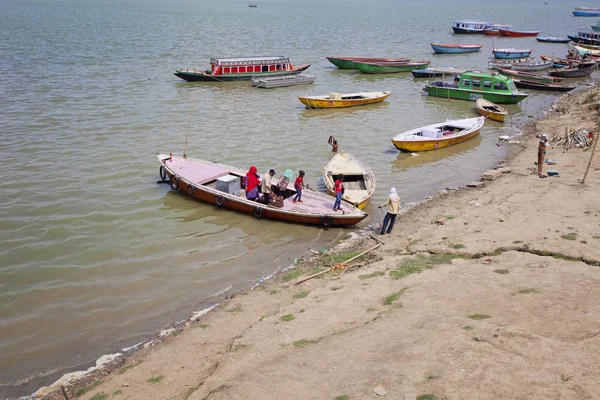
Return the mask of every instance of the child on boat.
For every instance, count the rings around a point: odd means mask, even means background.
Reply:
[[[294,187],[296,191],[296,195],[293,200],[293,203],[299,202],[303,202],[301,199],[303,189],[304,189],[303,179],[306,173],[302,170],[299,171],[299,176],[297,177],[295,182]]]
[[[343,183],[344,174],[340,174],[336,180],[335,183],[335,200],[333,208],[334,211],[338,211],[341,210],[341,202],[344,190]]]

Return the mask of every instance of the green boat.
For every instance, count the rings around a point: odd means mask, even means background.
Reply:
[[[460,75],[459,83],[453,83],[438,81],[428,84],[423,88],[424,94],[437,97],[475,101],[481,98],[495,103],[508,104],[516,104],[526,98],[527,94],[519,92],[512,79],[501,75],[494,75],[472,72],[466,72]]]
[[[372,74],[381,74],[405,72],[409,72],[415,70],[427,68],[430,64],[430,61],[423,60],[419,61],[411,61],[409,62],[360,62],[355,62],[357,68],[361,73]]]
[[[356,69],[356,62],[407,62],[410,60],[407,58],[376,58],[358,57],[336,56],[327,56],[328,61],[337,67],[341,69]]]
[[[600,21],[598,21],[598,25],[593,25],[591,26],[593,30],[598,31],[600,31]]]

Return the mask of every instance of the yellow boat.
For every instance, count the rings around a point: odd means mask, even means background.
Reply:
[[[395,147],[402,151],[416,152],[433,150],[453,145],[469,139],[477,135],[484,124],[485,117],[478,117],[456,120],[448,120],[448,121],[426,126],[398,134],[392,140]]]
[[[376,181],[373,172],[349,153],[342,152],[334,155],[324,169],[323,175],[323,179],[329,194],[334,196],[335,181],[341,173],[344,175],[343,181],[344,189],[343,200],[347,201],[362,210],[368,203],[370,198],[375,191]]]
[[[500,122],[504,122],[505,116],[509,113],[506,109],[497,105],[496,104],[482,98],[481,98],[476,101],[476,107],[480,115],[484,116],[496,121]]]
[[[299,96],[299,100],[308,108],[316,109],[327,108],[336,108],[357,106],[381,102],[387,98],[392,93],[389,91],[382,92],[362,92],[346,94],[334,93],[323,96]]]

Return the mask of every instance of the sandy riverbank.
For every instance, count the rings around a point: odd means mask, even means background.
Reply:
[[[400,218],[392,235],[382,236],[386,244],[352,265],[362,265],[338,278],[329,275],[294,286],[295,279],[337,259],[333,255],[306,261],[303,268],[286,273],[270,285],[235,296],[182,331],[96,374],[96,385],[89,380],[67,387],[69,395],[83,399],[363,399],[379,397],[371,390],[379,385],[389,393],[384,398],[407,399],[429,394],[439,399],[525,399],[594,398],[600,391],[600,327],[600,234],[600,157],[597,153],[584,186],[580,182],[592,150],[549,149],[548,157],[558,161],[560,176],[541,179],[529,173],[537,154],[534,132],[563,132],[567,126],[597,132],[600,116],[593,106],[600,101],[599,87],[563,97],[546,117],[524,128],[523,149],[508,164],[513,171],[480,188],[449,192],[412,210]],[[340,246],[338,260],[374,245],[372,240],[357,238]],[[61,399],[63,394],[53,393],[46,399]]]

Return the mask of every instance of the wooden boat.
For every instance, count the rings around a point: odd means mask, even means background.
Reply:
[[[509,113],[506,109],[487,100],[481,98],[476,101],[476,107],[480,115],[484,116],[496,121],[500,122],[504,122],[505,116]]]
[[[480,50],[483,44],[450,44],[430,43],[431,46],[435,53],[442,54],[450,54],[465,53],[476,52]]]
[[[572,59],[564,59],[552,56],[540,55],[541,60],[548,60],[553,62],[553,66],[556,67],[566,67],[570,65],[579,65],[581,61],[576,60]]]
[[[580,63],[577,67],[571,68],[552,69],[548,71],[549,76],[554,76],[566,78],[584,77],[588,76],[597,68],[597,64],[594,62]]]
[[[526,98],[527,94],[519,92],[511,79],[499,74],[488,74],[473,72],[466,72],[461,74],[458,83],[438,81],[425,85],[423,89],[424,94],[437,97],[476,101],[479,97],[495,103],[506,104],[515,104]]]
[[[411,70],[412,75],[416,78],[429,78],[433,77],[453,75],[457,74],[461,74],[467,71],[463,69],[458,69],[454,67],[429,67],[424,69],[416,70]]]
[[[245,176],[246,172],[234,167],[202,160],[162,154],[157,154],[160,165],[160,174],[162,178],[168,180],[173,190],[185,193],[194,198],[216,206],[253,215],[258,218],[271,219],[311,225],[332,226],[345,226],[354,225],[364,219],[368,215],[350,203],[342,203],[342,211],[333,211],[333,200],[326,194],[308,190],[304,191],[302,197],[303,203],[293,203],[288,197],[296,193],[293,184],[289,185],[284,195],[287,199],[281,208],[263,204],[246,199],[243,188],[239,193],[228,193],[228,182],[237,183]]]
[[[561,85],[553,83],[547,83],[531,81],[516,79],[514,79],[515,85],[519,88],[539,90],[546,91],[552,91],[567,92],[576,88],[576,86]]]
[[[296,67],[292,66],[288,58],[280,56],[266,56],[264,57],[224,58],[214,58],[210,60],[211,69],[205,71],[194,69],[180,69],[176,70],[175,75],[187,81],[213,81],[217,82],[228,81],[251,80],[252,76],[259,74],[275,76],[281,74],[299,74],[311,66],[307,64]]]
[[[495,36],[501,35],[499,31],[499,29],[508,30],[512,30],[512,26],[510,25],[498,24],[490,24],[492,25],[488,25],[484,26],[483,33],[485,35],[497,35]]]
[[[519,31],[511,30],[499,29],[500,34],[503,36],[516,37],[521,37],[536,36],[541,32],[539,31]]]
[[[249,7],[254,8],[258,7],[258,5],[256,4],[249,4]]]
[[[548,69],[553,66],[553,61],[544,61],[540,62],[530,62],[514,64],[512,67],[513,70],[520,71],[540,71]]]
[[[494,57],[498,59],[516,59],[530,56],[532,51],[531,49],[519,49],[507,48],[505,49],[493,49],[492,53],[493,53]]]
[[[557,43],[566,43],[570,42],[570,39],[566,38],[554,37],[538,37],[540,36],[536,37],[536,40],[540,42]]]
[[[314,76],[301,74],[299,75],[268,76],[257,75],[252,77],[251,81],[253,87],[270,89],[271,88],[283,87],[300,85],[307,84],[311,84],[315,81],[316,77]]]
[[[488,62],[488,69],[501,68],[505,68],[509,69],[518,64],[534,62],[534,57],[521,57],[523,58],[509,59],[504,59],[502,60],[494,59]]]
[[[600,31],[600,20],[599,20],[596,25],[592,25],[591,28],[596,31]]]
[[[580,55],[584,55],[588,54],[591,56],[600,57],[600,47],[598,46],[584,45],[572,45],[573,48],[578,51]]]
[[[505,76],[529,81],[534,81],[544,83],[548,83],[557,82],[563,80],[564,78],[553,77],[546,75],[539,75],[531,73],[506,69],[498,68],[499,73]]]
[[[415,61],[411,60],[410,62],[403,62],[399,63],[395,62],[355,62],[357,68],[361,73],[372,74],[384,74],[405,72],[409,72],[415,69],[422,69],[427,67],[430,65],[430,61],[426,60]]]
[[[376,183],[375,177],[371,169],[364,165],[349,153],[342,152],[334,155],[324,169],[323,176],[323,180],[327,189],[329,194],[335,196],[335,182],[341,173],[344,175],[343,183],[344,189],[343,200],[348,202],[362,210],[368,203],[370,198],[375,191]]]
[[[409,61],[409,58],[377,58],[355,57],[331,56],[326,56],[327,60],[337,67],[341,69],[357,69],[355,62],[395,62],[400,63]]]
[[[452,26],[452,28],[455,34],[479,34],[483,33],[483,29],[487,26],[492,25],[492,22],[484,21],[459,20],[458,20],[454,20]]]
[[[334,93],[322,96],[299,96],[299,100],[308,108],[318,109],[327,108],[337,108],[357,106],[371,104],[381,102],[387,98],[392,93],[389,91],[385,91],[383,92],[362,92],[346,94]]]
[[[579,31],[577,35],[567,35],[572,41],[578,44],[596,45],[600,45],[600,32],[593,30],[583,30]]]
[[[398,150],[411,152],[428,151],[450,146],[467,140],[477,135],[484,124],[484,117],[450,120],[443,122],[426,126],[401,133],[392,138],[392,142]]]
[[[588,17],[600,16],[600,8],[579,7],[576,7],[573,12],[574,17],[575,16]]]

